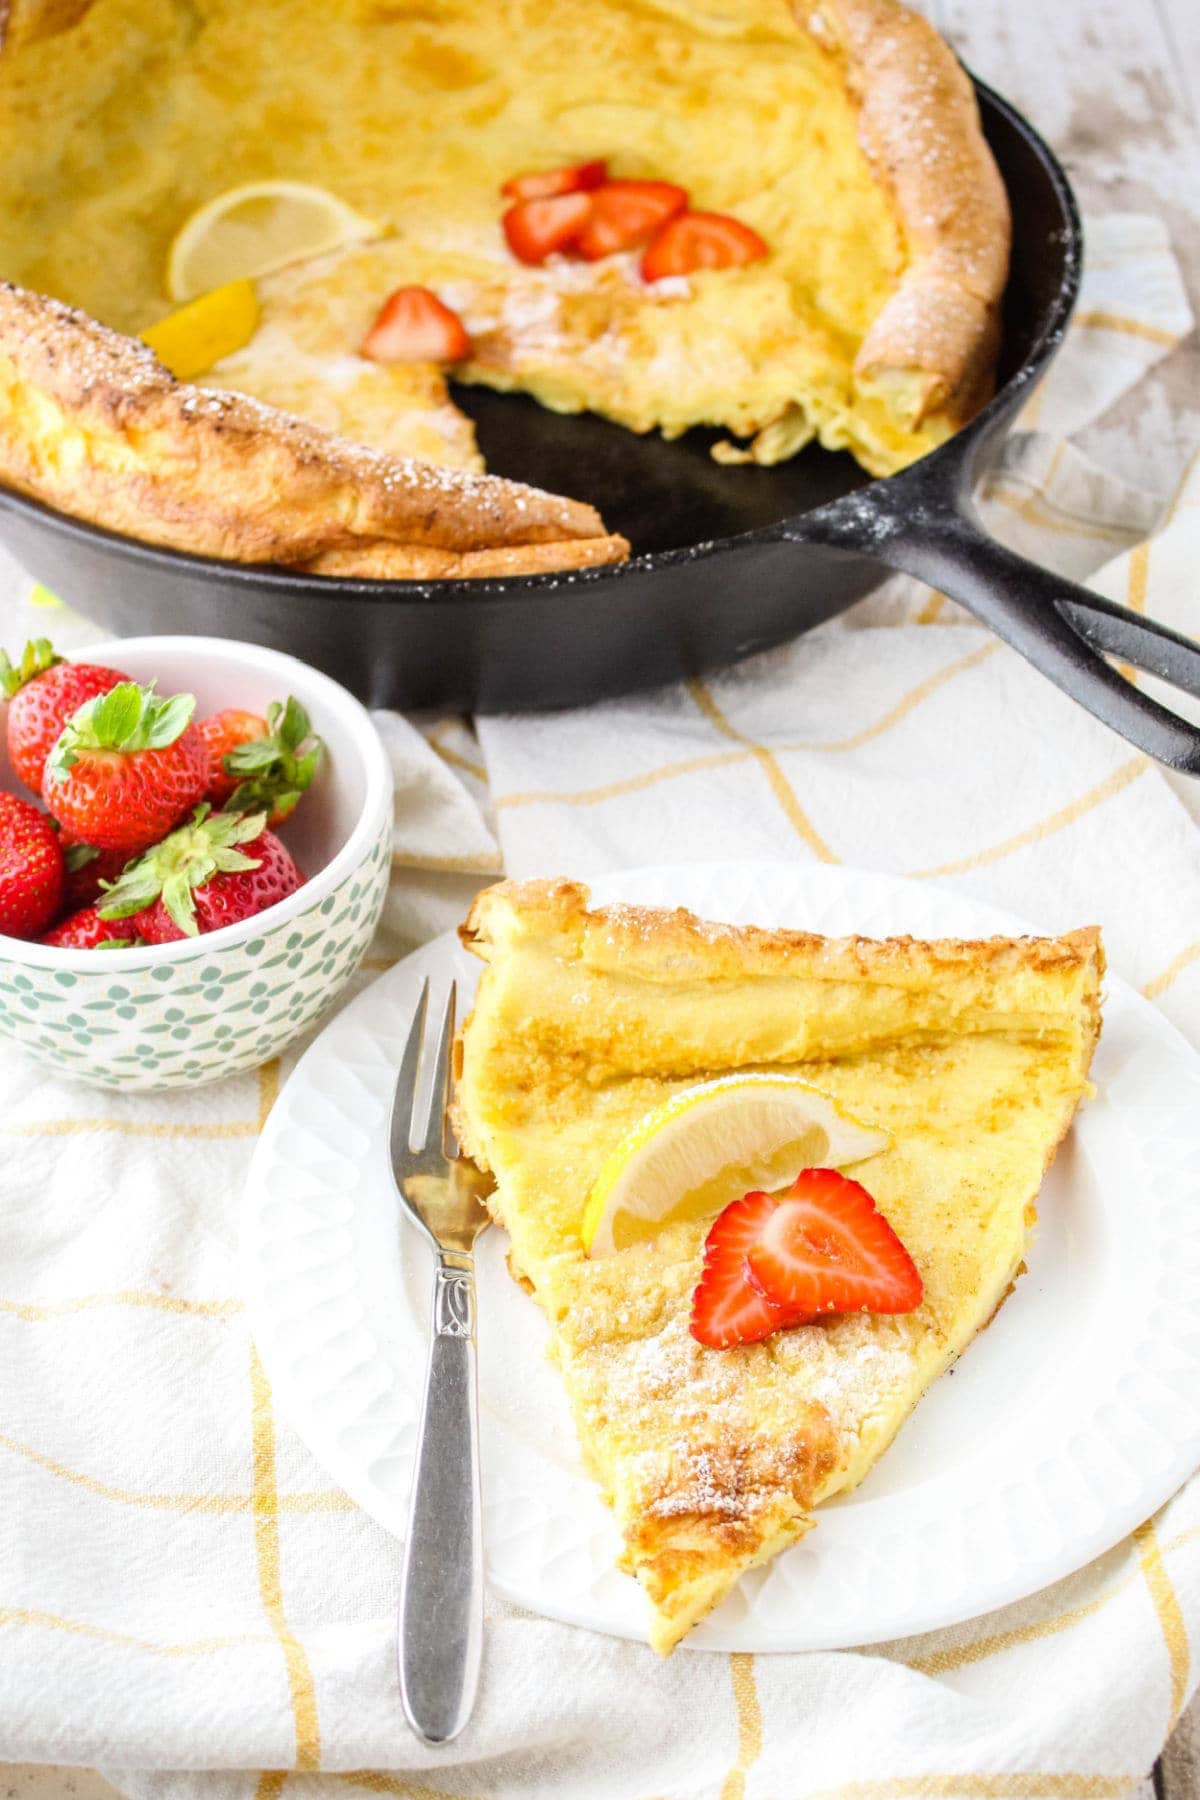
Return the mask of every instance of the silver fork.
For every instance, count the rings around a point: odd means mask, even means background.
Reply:
[[[422,1061],[429,1059],[426,1029],[430,983],[424,982],[399,1069],[390,1124],[391,1160],[397,1191],[409,1215],[433,1250],[436,1259],[429,1359],[402,1572],[398,1640],[400,1690],[406,1719],[422,1741],[436,1745],[454,1739],[469,1720],[477,1690],[482,1644],[483,1587],[475,1329],[474,1241],[489,1221],[483,1200],[489,1184],[472,1162],[461,1156],[446,1114],[452,1091],[451,1057],[455,1018],[455,986],[451,984],[433,1051],[431,1096],[419,1122],[417,1086]]]

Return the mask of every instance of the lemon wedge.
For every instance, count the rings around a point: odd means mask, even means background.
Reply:
[[[284,180],[266,180],[231,188],[197,210],[186,221],[171,244],[167,267],[167,291],[174,302],[184,302],[242,278],[255,279],[294,262],[322,255],[346,243],[380,235],[381,226],[359,214],[327,190],[314,185]]]
[[[609,1155],[589,1193],[580,1234],[589,1256],[600,1257],[651,1237],[669,1223],[715,1215],[731,1201],[754,1189],[774,1190],[791,1182],[804,1167],[839,1167],[862,1160],[887,1146],[887,1135],[848,1115],[833,1099],[797,1076],[750,1073],[719,1078],[682,1090],[644,1116]]]
[[[253,335],[258,325],[259,311],[253,282],[243,279],[227,283],[174,310],[139,335],[177,379],[189,380],[211,368],[215,362],[243,347]]]

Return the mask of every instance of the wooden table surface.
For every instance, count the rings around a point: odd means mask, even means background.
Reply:
[[[978,75],[1022,109],[1063,158],[1085,212],[1142,211],[1164,217],[1187,281],[1193,311],[1200,319],[1200,3],[1196,0],[915,0]],[[1079,445],[1097,461],[1150,490],[1169,497],[1188,459],[1200,444],[1200,335],[1194,333],[1134,392],[1080,436]],[[1137,1800],[1200,1800],[1200,1698],[1185,1714],[1157,1770],[1137,1789]],[[10,1766],[0,1774],[0,1800],[114,1800],[113,1789],[92,1772]]]

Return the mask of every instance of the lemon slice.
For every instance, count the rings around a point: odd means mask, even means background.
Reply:
[[[256,279],[295,261],[316,257],[349,242],[379,235],[382,229],[321,187],[291,181],[271,179],[231,188],[190,215],[170,246],[167,269],[167,291],[173,301],[184,302],[238,279]]]
[[[217,361],[243,347],[252,337],[258,325],[259,311],[253,283],[248,280],[235,280],[206,293],[164,317],[139,335],[177,379],[189,380],[211,368]]]
[[[744,1074],[719,1078],[685,1089],[645,1115],[608,1157],[588,1195],[581,1232],[587,1254],[597,1258],[651,1237],[669,1223],[712,1216],[748,1191],[784,1187],[805,1167],[841,1167],[872,1155],[887,1146],[887,1135],[856,1120],[827,1095],[798,1077],[770,1074]]]

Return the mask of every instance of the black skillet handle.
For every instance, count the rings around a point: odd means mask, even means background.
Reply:
[[[1115,656],[1189,694],[1200,698],[1200,644],[1095,595],[1016,554],[982,531],[967,500],[953,501],[913,480],[920,466],[906,475],[873,485],[804,518],[796,536],[866,553],[935,587],[964,606],[1070,696],[1144,752],[1176,770],[1200,777],[1200,729],[1141,691],[1105,659]]]

